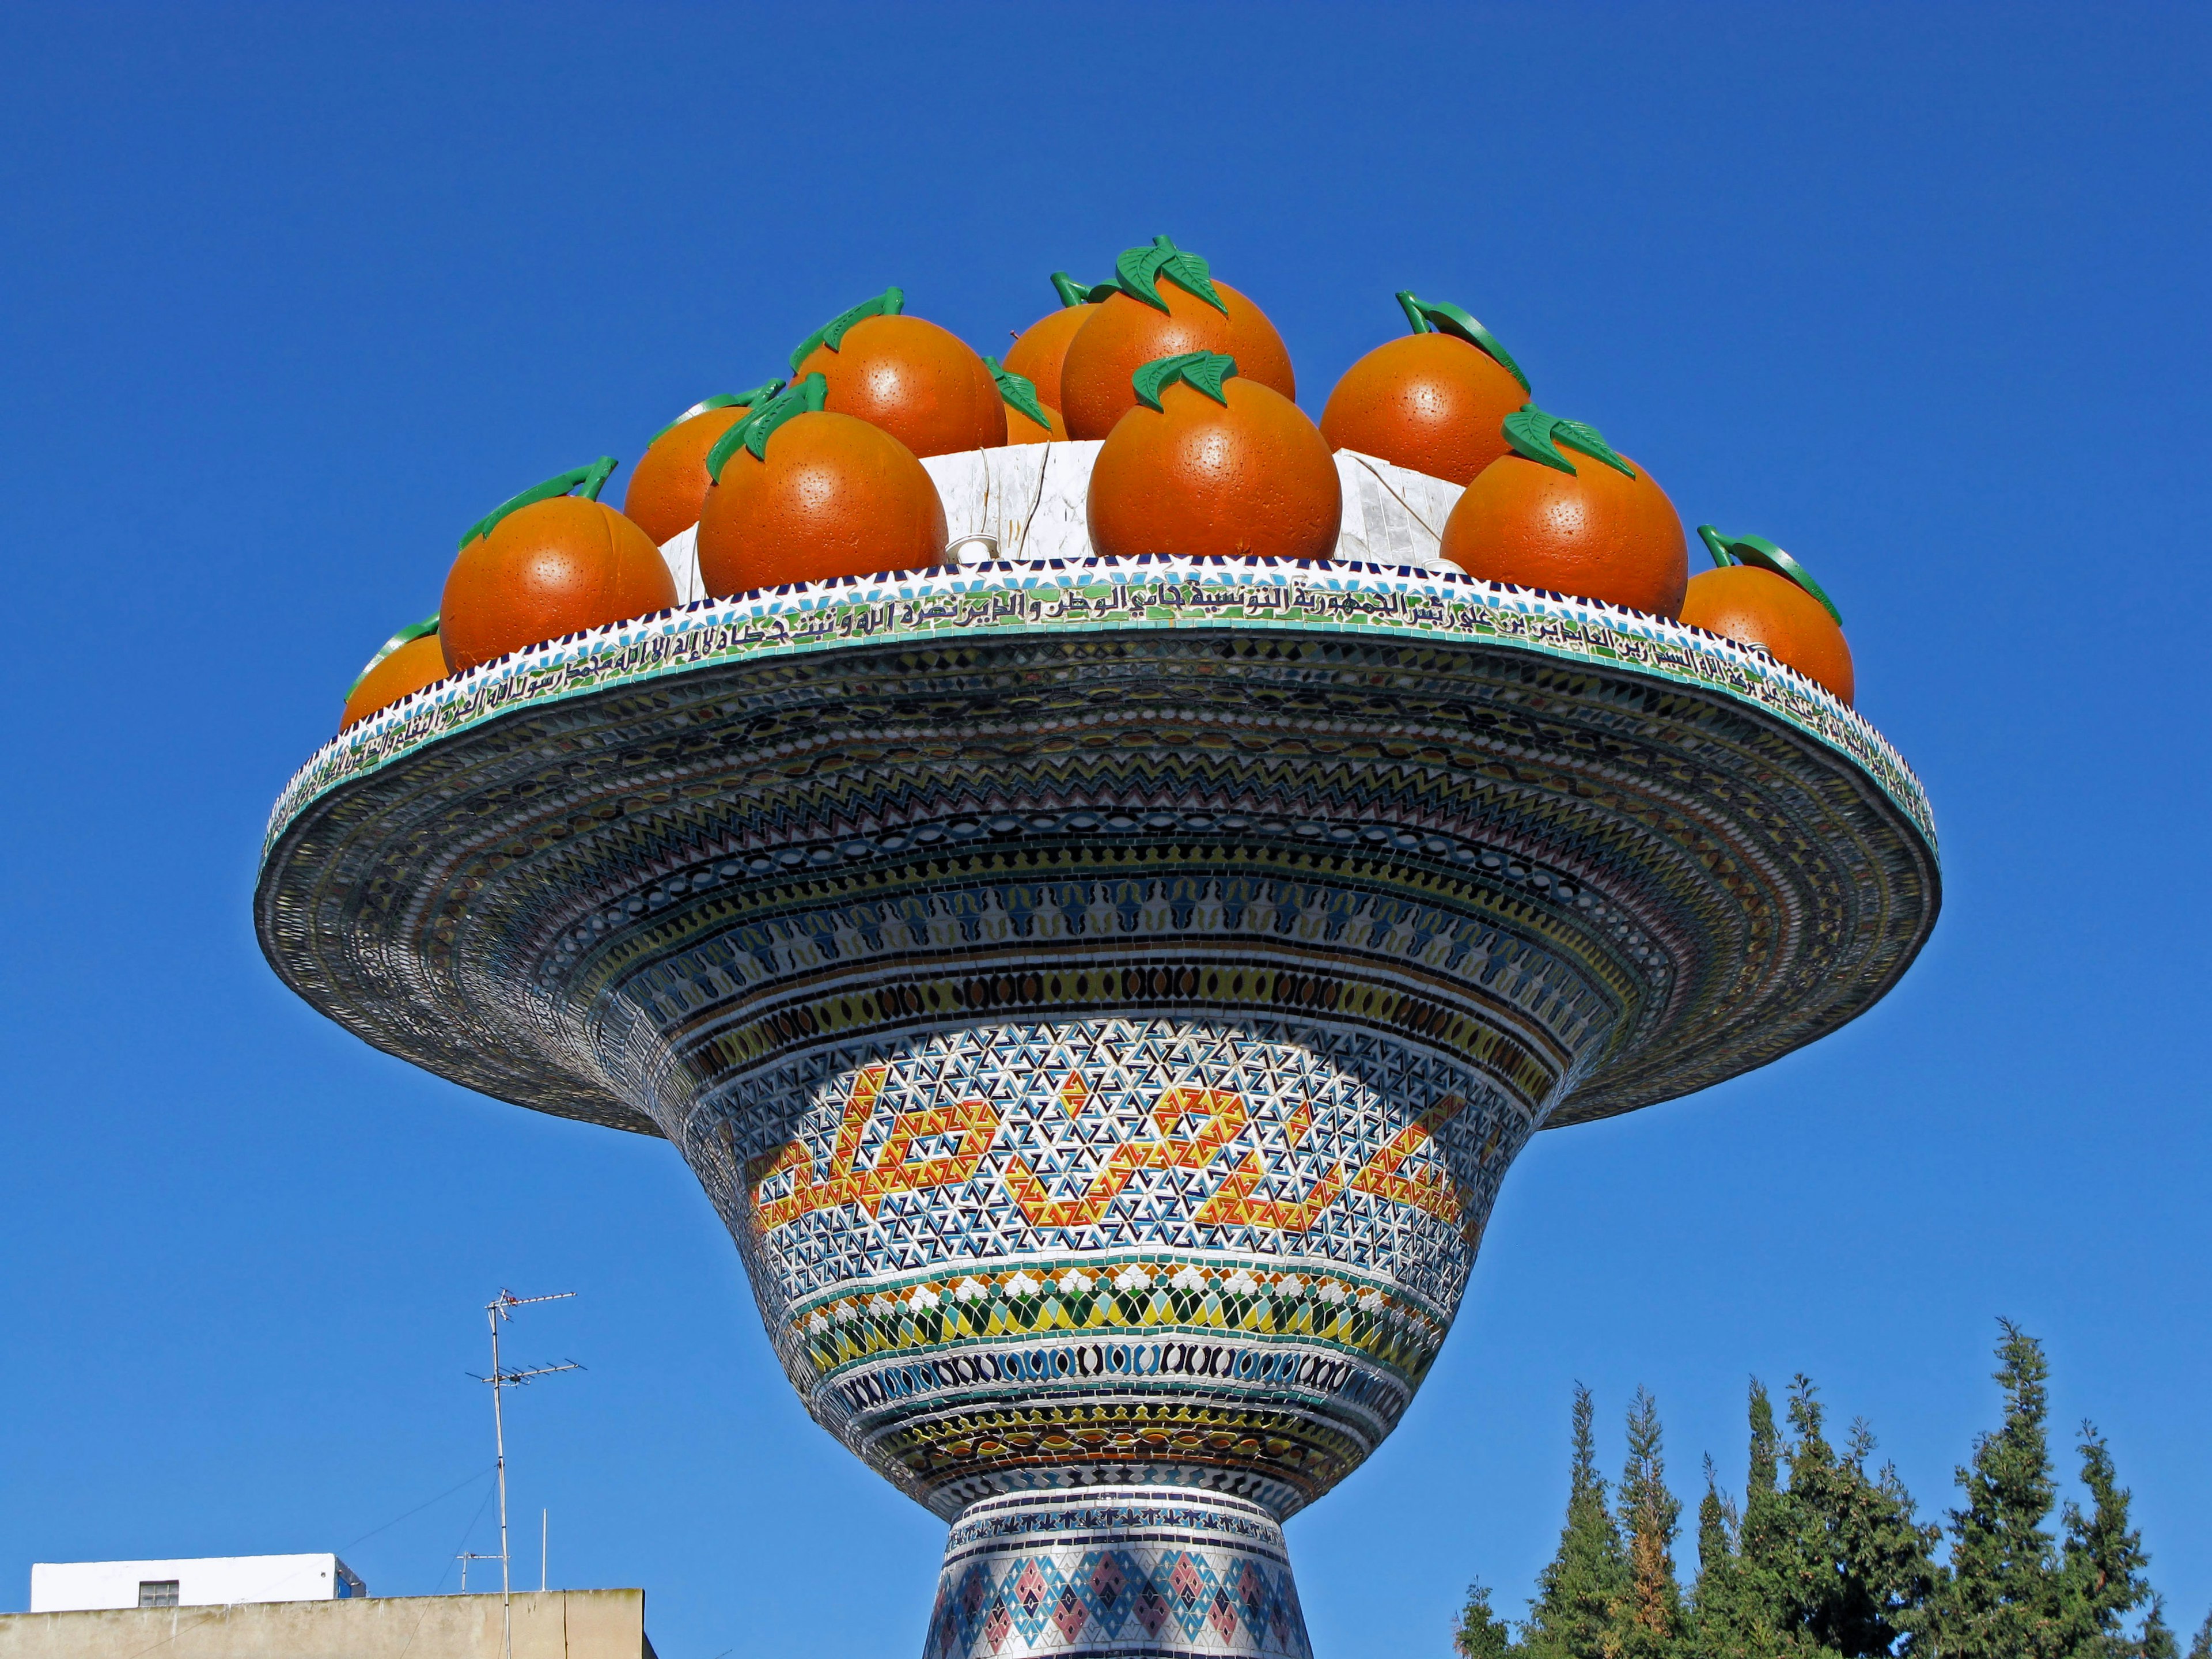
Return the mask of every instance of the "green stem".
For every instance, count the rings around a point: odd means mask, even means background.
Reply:
[[[563,472],[511,498],[470,526],[460,539],[459,546],[465,550],[471,541],[488,535],[504,518],[525,507],[581,489],[582,499],[597,501],[600,489],[621,463],[613,456],[604,456],[590,465]]]
[[[1068,274],[1063,271],[1053,273],[1050,281],[1064,308],[1073,308],[1085,304],[1102,302],[1120,290],[1114,282],[1089,286],[1077,282]]]
[[[1840,611],[1816,580],[1792,556],[1767,538],[1756,536],[1724,536],[1708,526],[1701,526],[1699,532],[1711,548],[1717,540],[1725,547],[1734,562],[1761,568],[1793,583],[1818,601],[1840,628]]]
[[[726,430],[708,453],[705,461],[711,482],[719,485],[724,467],[740,447],[746,449],[757,459],[764,461],[767,440],[781,425],[801,413],[821,412],[826,403],[826,379],[817,370],[787,388]]]
[[[387,640],[373,656],[349,687],[346,695],[349,699],[361,684],[380,663],[402,647],[438,630],[440,617],[434,613],[424,620],[401,629]]]
[[[735,406],[753,407],[776,394],[786,383],[781,379],[774,379],[746,391],[733,394],[719,394],[702,399],[686,410],[648,440],[648,447],[677,427],[698,416],[719,409]]]
[[[1411,291],[1400,291],[1395,296],[1413,325],[1413,333],[1442,332],[1458,337],[1482,350],[1510,373],[1526,394],[1533,392],[1528,377],[1502,343],[1467,311],[1449,302],[1420,301]]]
[[[1698,526],[1697,533],[1707,547],[1714,565],[1717,568],[1727,568],[1737,562],[1732,553],[1729,552],[1727,538],[1711,524]]]
[[[902,313],[904,295],[901,289],[894,287],[842,313],[805,338],[790,356],[790,364],[794,374],[818,345],[834,351],[839,350],[845,333],[858,322],[872,317],[896,315]]]

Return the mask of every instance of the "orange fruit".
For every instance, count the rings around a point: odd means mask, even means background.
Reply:
[[[825,410],[823,376],[811,374],[726,434],[708,461],[716,481],[708,492],[697,538],[701,574],[708,592],[720,597],[775,585],[925,568],[941,562],[947,539],[946,520],[936,487],[913,453],[886,430],[852,416]]]
[[[1354,362],[1332,391],[1319,426],[1333,449],[1352,449],[1432,477],[1464,485],[1509,450],[1501,423],[1528,398],[1529,387],[1513,361],[1479,323],[1455,307],[1421,302],[1407,291],[1397,296],[1414,325],[1413,333],[1385,343]]]
[[[445,586],[440,626],[447,659],[456,673],[531,645],[672,607],[678,602],[673,580],[653,541],[640,526],[596,498],[617,463],[610,456],[592,467],[562,474],[514,498],[469,529]],[[580,496],[564,493],[580,485]]]
[[[744,393],[711,397],[694,405],[654,436],[633,470],[622,511],[661,545],[696,523],[709,481],[705,470],[705,456],[722,434],[781,389],[784,382],[774,380]]]
[[[980,356],[962,340],[935,324],[902,314],[903,294],[895,288],[849,310],[807,337],[792,355],[794,384],[811,373],[825,378],[829,410],[857,417],[883,428],[916,458],[1005,445],[1006,420],[997,386]]]
[[[1206,260],[1176,249],[1166,237],[1157,237],[1152,247],[1127,250],[1117,259],[1115,292],[1097,305],[1066,349],[1061,369],[1059,404],[1072,438],[1104,439],[1137,400],[1131,389],[1134,371],[1164,357],[1197,352],[1229,356],[1236,361],[1241,380],[1270,387],[1288,400],[1297,394],[1288,349],[1264,313],[1239,291],[1212,279]]]
[[[348,694],[339,725],[342,731],[416,690],[447,677],[448,672],[437,629],[437,617],[395,635],[365,668]]]
[[[1242,378],[1233,360],[1218,354],[1189,352],[1144,365],[1133,378],[1133,406],[1115,425],[1098,453],[1089,486],[1087,513],[1091,541],[1102,556],[1157,553],[1326,559],[1333,556],[1341,520],[1341,494],[1332,454],[1317,428],[1287,398],[1267,385]]]
[[[1051,408],[1060,407],[1061,371],[1066,352],[1076,332],[1092,317],[1087,305],[1105,299],[1112,290],[1111,284],[1091,288],[1074,283],[1065,272],[1055,272],[1051,280],[1062,301],[1062,307],[1044,316],[1022,333],[1007,350],[1003,362],[1006,370],[1030,380],[1041,402]]]
[[[1834,608],[1808,574],[1788,554],[1760,537],[1726,538],[1708,525],[1698,532],[1711,550],[1717,568],[1690,578],[1680,621],[1765,650],[1777,659],[1826,688],[1847,707],[1854,702],[1855,679],[1852,658]]]
[[[1060,413],[1041,402],[1035,386],[1025,377],[1004,368],[994,358],[985,356],[983,361],[993,374],[1006,406],[1008,445],[1065,441],[1068,434]]]
[[[1445,523],[1440,551],[1444,558],[1477,578],[1577,596],[1671,618],[1680,611],[1687,580],[1686,548],[1679,517],[1666,495],[1650,477],[1608,447],[1595,428],[1551,416],[1531,404],[1504,420],[1501,427],[1512,451],[1487,465],[1467,488]]]

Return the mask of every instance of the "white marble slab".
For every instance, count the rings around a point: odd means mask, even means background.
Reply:
[[[936,485],[945,508],[951,564],[972,565],[995,560],[1082,558],[1092,553],[1087,533],[1087,490],[1099,441],[1021,445],[924,458],[921,464]],[[1355,452],[1340,451],[1334,456],[1343,500],[1343,520],[1334,556],[1338,559],[1408,566],[1425,569],[1453,569],[1440,557],[1440,532],[1462,488]],[[672,539],[662,549],[683,603],[706,597],[699,573],[696,526]]]
[[[1401,467],[1376,458],[1345,449],[1334,456],[1343,494],[1343,517],[1335,557],[1432,569],[1456,569],[1440,556],[1440,538],[1445,522],[1464,487]]]
[[[697,527],[696,524],[661,545],[660,550],[675,584],[679,605],[708,597],[703,587],[696,548]]]
[[[1089,478],[1102,442],[1091,441],[1021,445],[926,458],[923,461],[945,501],[949,536],[960,563],[977,563],[991,559],[1079,558],[1090,556],[1086,505]]]

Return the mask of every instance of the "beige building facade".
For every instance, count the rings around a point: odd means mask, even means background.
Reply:
[[[486,1595],[357,1599],[28,1613],[0,1616],[0,1659],[502,1659],[501,1595]],[[623,1589],[517,1593],[513,1597],[513,1659],[657,1659],[644,1628],[644,1591]]]

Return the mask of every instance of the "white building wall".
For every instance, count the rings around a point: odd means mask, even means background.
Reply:
[[[176,1606],[189,1607],[332,1600],[366,1595],[362,1582],[332,1553],[33,1565],[31,1571],[30,1613],[137,1608],[142,1583],[175,1581],[179,1586]]]

